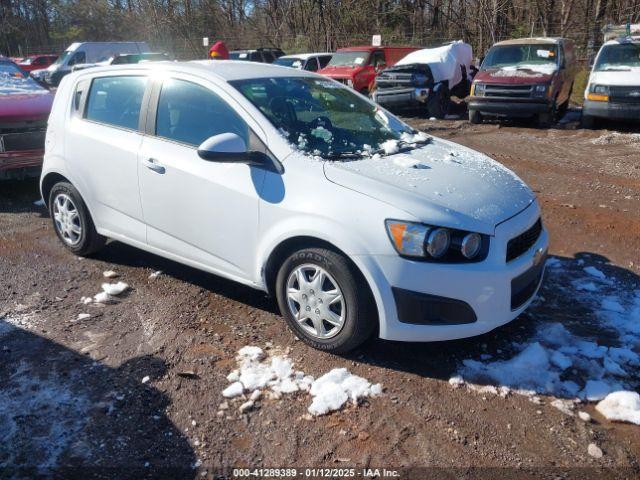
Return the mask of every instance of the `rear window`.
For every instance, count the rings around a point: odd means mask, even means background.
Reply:
[[[105,124],[133,130],[138,129],[138,125],[142,101],[147,81],[146,77],[136,76],[116,76],[110,77],[94,78],[89,93],[85,115],[86,119]]]

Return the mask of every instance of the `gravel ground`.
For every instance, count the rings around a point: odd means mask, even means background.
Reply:
[[[550,252],[568,267],[564,275],[548,274],[539,301],[513,323],[476,339],[428,344],[405,344],[375,340],[346,358],[314,351],[295,339],[279,317],[275,301],[256,291],[114,242],[90,259],[75,258],[58,243],[45,209],[32,203],[39,198],[35,181],[0,183],[0,477],[31,478],[44,472],[64,478],[214,478],[236,467],[304,467],[357,468],[354,476],[364,476],[363,468],[400,469],[400,478],[639,478],[640,426],[608,422],[590,404],[579,407],[593,417],[589,423],[551,407],[549,397],[501,396],[452,387],[448,381],[464,359],[488,355],[507,359],[514,342],[527,341],[544,322],[577,322],[593,313],[566,284],[567,274],[594,265],[614,281],[620,295],[640,289],[640,137],[631,133],[579,130],[572,121],[545,131],[521,125],[471,125],[458,119],[438,122],[410,118],[415,127],[483,151],[515,171],[537,191],[552,240]],[[219,409],[239,347],[256,344],[269,352],[285,352],[298,368],[316,377],[340,366],[375,383],[383,383],[384,394],[321,418],[307,415],[310,398],[305,392],[261,401],[248,414],[237,411],[242,400],[230,400],[226,410]],[[80,299],[99,293],[104,270],[114,270],[131,288],[110,305],[81,304]],[[598,456],[590,444],[596,444],[604,454]]]

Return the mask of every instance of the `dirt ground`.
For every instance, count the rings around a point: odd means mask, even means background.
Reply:
[[[577,321],[590,315],[590,305],[578,305],[563,276],[548,275],[540,296],[546,298],[509,325],[475,339],[427,344],[405,344],[375,340],[345,358],[315,351],[295,339],[279,317],[275,302],[256,291],[114,242],[90,259],[75,258],[58,243],[45,209],[32,203],[39,198],[35,180],[0,184],[0,475],[28,478],[47,471],[60,478],[212,478],[233,475],[232,467],[296,467],[300,477],[305,467],[356,468],[354,476],[364,476],[363,467],[396,470],[400,478],[640,478],[640,426],[608,422],[590,405],[580,407],[594,417],[591,423],[561,412],[544,396],[537,403],[522,395],[486,395],[448,384],[461,360],[488,353],[506,358],[513,342],[528,338],[543,321]],[[571,265],[595,265],[616,280],[616,289],[632,292],[640,287],[640,139],[629,133],[580,130],[570,116],[565,123],[548,130],[529,128],[526,124],[473,126],[462,120],[432,121],[414,118],[408,120],[420,130],[481,150],[512,169],[537,192],[551,239],[551,254]],[[257,409],[242,414],[236,400],[220,415],[218,411],[237,350],[247,344],[286,351],[297,367],[316,377],[338,366],[384,386],[383,395],[326,416],[311,418],[305,413],[311,399],[304,393],[260,401]],[[98,293],[105,270],[115,270],[132,288],[113,305],[82,305],[80,298]],[[605,454],[597,459],[587,452],[589,443],[597,444]],[[148,276],[159,269],[164,273],[152,279]],[[79,313],[92,315],[77,321]],[[329,476],[321,471],[309,476]]]

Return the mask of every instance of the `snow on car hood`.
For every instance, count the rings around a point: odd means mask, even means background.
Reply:
[[[378,155],[355,161],[339,162],[325,162],[324,172],[328,180],[402,209],[425,223],[477,232],[492,235],[496,225],[520,212],[534,202],[535,196],[529,187],[512,172],[497,162],[482,154],[448,141],[434,139],[432,142],[408,152],[385,156]]]
[[[590,84],[598,84],[610,86],[640,86],[640,68],[636,67],[629,67],[629,70],[619,70],[599,71],[595,71],[591,73],[589,81]],[[625,67],[617,67],[621,69]]]

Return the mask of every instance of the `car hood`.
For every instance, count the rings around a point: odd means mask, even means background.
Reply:
[[[321,74],[332,77],[332,76],[341,77],[347,76],[351,77],[365,68],[361,66],[328,66],[317,72]]]
[[[324,170],[326,178],[334,183],[377,199],[401,209],[423,222],[492,235],[496,225],[519,213],[535,201],[535,195],[528,186],[512,172],[497,162],[482,154],[448,141],[434,139],[430,143],[405,153],[383,156],[375,156],[355,161],[335,162],[325,162]]]
[[[13,122],[46,119],[50,112],[54,96],[53,94],[39,85],[33,79],[24,79],[5,77],[0,77],[0,122]]]
[[[543,83],[547,83],[551,81],[555,72],[548,70],[517,69],[509,67],[498,69],[489,69],[478,72],[474,78],[474,81],[491,84],[520,84]]]
[[[593,84],[600,84],[610,86],[640,86],[640,68],[636,68],[628,71],[595,71],[591,73],[589,82]]]

